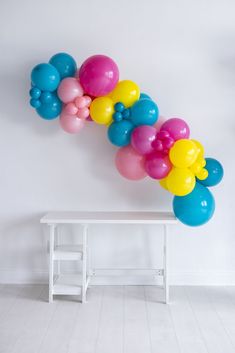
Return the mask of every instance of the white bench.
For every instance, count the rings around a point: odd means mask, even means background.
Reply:
[[[86,293],[90,278],[91,269],[88,266],[88,253],[87,249],[88,239],[88,227],[92,224],[130,224],[153,225],[163,225],[164,231],[163,262],[163,268],[156,270],[158,274],[163,276],[163,286],[165,293],[165,302],[168,303],[169,294],[168,275],[168,265],[167,226],[178,223],[173,213],[167,212],[50,212],[41,218],[40,222],[49,225],[50,235],[50,246],[49,269],[49,302],[53,302],[53,295],[81,295],[82,299],[82,303],[86,301]],[[60,224],[80,224],[83,228],[82,243],[80,246],[71,244],[66,246],[59,244],[56,234],[56,230]],[[61,276],[60,277],[59,265],[60,261],[64,261],[67,260],[71,260],[82,261],[82,271],[81,278],[75,276],[75,283],[71,282],[69,277],[66,277],[67,281],[60,282]],[[58,261],[58,272],[56,277],[54,273],[54,262]]]

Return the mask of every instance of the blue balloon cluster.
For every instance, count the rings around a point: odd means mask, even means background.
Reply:
[[[76,62],[69,54],[65,53],[58,53],[53,56],[48,63],[43,63],[36,65],[33,69],[31,73],[31,83],[32,87],[29,93],[31,98],[30,101],[31,106],[36,109],[37,113],[44,119],[49,120],[53,119],[59,116],[61,112],[62,108],[62,103],[58,97],[56,91],[59,85],[61,80],[66,77],[71,77],[75,75],[77,68]]]
[[[222,180],[224,172],[221,163],[215,159],[211,158],[206,158],[206,168],[208,172],[208,176],[206,179],[202,180],[197,179],[197,183],[193,191],[189,194],[185,196],[175,196],[173,200],[173,209],[176,216],[181,222],[189,226],[198,226],[202,225],[206,223],[210,220],[214,213],[215,207],[215,203],[214,198],[212,194],[207,187],[215,186]]]
[[[154,101],[145,93],[141,93],[139,100],[134,103],[130,108],[125,108],[124,104],[121,102],[116,103],[114,107],[115,111],[113,115],[113,121],[108,130],[108,137],[111,143],[119,147],[126,146],[130,143],[131,138],[131,134],[134,128],[141,125],[154,125],[158,119],[159,113],[158,107]]]

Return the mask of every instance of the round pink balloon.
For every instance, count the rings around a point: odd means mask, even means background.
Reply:
[[[90,95],[96,97],[105,95],[111,92],[115,87],[118,82],[119,78],[119,71],[117,66],[115,62],[110,58],[104,55],[95,55],[90,57],[84,62],[80,68],[79,72],[79,76],[80,82],[85,92]]]
[[[161,127],[160,131],[165,131],[169,132],[170,136],[171,137],[176,141],[180,139],[185,139],[189,138],[190,134],[190,130],[188,125],[187,124],[183,119],[177,118],[171,118],[164,122],[162,126]]]
[[[79,118],[75,115],[66,114],[63,110],[60,116],[60,124],[63,130],[69,133],[73,134],[77,133],[84,127],[85,123],[85,121],[84,120]]]
[[[143,125],[142,126],[136,127],[133,131],[131,137],[131,142],[132,146],[138,153],[142,155],[151,153],[154,150],[152,146],[153,142],[156,138],[157,131],[153,126]]]
[[[169,160],[168,156],[163,156],[160,152],[156,152],[151,154],[146,157],[145,165],[145,169],[147,173],[151,178],[156,179],[161,179],[166,177],[170,171],[172,167],[170,160]]]
[[[83,107],[85,108],[78,109],[77,116],[81,119],[85,119],[89,117],[89,109],[87,107]]]
[[[135,151],[131,145],[126,146],[122,147],[117,151],[115,162],[116,166],[120,174],[124,177],[130,180],[139,180],[145,178],[147,175],[144,166],[145,161],[145,157],[139,154]]]
[[[63,103],[68,103],[73,101],[76,97],[80,97],[83,96],[83,89],[81,85],[76,78],[72,77],[67,77],[62,80],[58,88],[57,92],[59,97]]]
[[[73,102],[69,102],[71,103],[66,104],[64,108],[65,113],[67,114],[74,115],[78,112],[78,108],[76,106]]]

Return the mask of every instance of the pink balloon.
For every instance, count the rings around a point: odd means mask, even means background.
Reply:
[[[160,153],[158,152],[154,152],[146,157],[145,165],[145,169],[147,173],[151,178],[156,179],[161,179],[166,177],[170,171],[172,167],[170,160],[169,160],[168,156],[164,156]]]
[[[75,99],[75,103],[76,107],[80,109],[86,107],[87,103],[86,99],[83,95],[82,97],[78,97]]]
[[[161,127],[166,120],[166,118],[162,116],[159,116],[158,120],[157,121],[153,126],[158,130],[156,131],[159,131]]]
[[[73,102],[69,102],[71,103],[66,104],[64,108],[64,111],[67,113],[65,114],[75,115],[77,113],[78,109]]]
[[[71,102],[77,97],[81,97],[83,94],[84,93],[81,85],[76,78],[72,77],[67,77],[62,80],[58,88],[57,92],[59,97],[63,103],[67,103]]]
[[[144,166],[145,161],[145,157],[139,154],[135,151],[131,145],[126,146],[122,147],[117,151],[115,162],[116,166],[120,174],[124,177],[130,180],[139,180],[145,178],[147,175]]]
[[[75,115],[66,114],[63,110],[60,116],[60,124],[63,130],[69,133],[73,134],[77,133],[84,127],[85,123],[85,121],[84,120],[79,118]]]
[[[110,58],[104,55],[95,55],[90,57],[84,62],[80,68],[79,73],[80,82],[85,92],[90,95],[96,97],[105,95],[111,92],[115,87],[118,82],[119,78],[119,71],[117,66],[115,62]]]
[[[89,117],[89,109],[86,107],[85,107],[81,109],[78,109],[77,116],[81,119],[85,119]]]
[[[160,131],[165,131],[169,132],[170,136],[171,137],[176,141],[180,139],[185,139],[189,138],[190,134],[190,130],[188,125],[187,124],[183,119],[177,118],[171,118],[164,122],[162,126],[161,127]]]
[[[131,137],[131,142],[132,146],[138,153],[142,155],[151,153],[154,150],[152,146],[153,143],[156,138],[157,131],[153,126],[143,125],[142,126],[136,127],[133,131]]]

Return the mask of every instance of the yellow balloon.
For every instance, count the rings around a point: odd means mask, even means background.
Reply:
[[[193,139],[190,141],[193,141],[196,145],[199,151],[198,152],[198,157],[199,157],[203,158],[204,154],[204,149],[203,145],[198,141]]]
[[[113,100],[114,104],[118,102],[122,102],[125,106],[127,108],[131,106],[139,99],[140,95],[140,89],[137,84],[129,80],[123,80],[118,83],[115,88],[109,95],[109,97]]]
[[[204,168],[202,169],[200,169],[202,170],[198,173],[196,175],[199,180],[205,180],[208,176],[208,171]]]
[[[201,163],[196,160],[197,161],[193,163],[190,167],[190,169],[194,174],[198,174],[202,169],[202,167]]]
[[[164,178],[160,180],[159,181],[159,185],[160,183],[161,187],[168,191],[167,184],[167,177]]]
[[[103,96],[105,97],[99,97],[93,100],[90,107],[90,113],[91,117],[96,123],[101,124],[107,125],[111,123],[112,121],[112,116],[114,112],[114,104],[112,100],[108,97]]]
[[[199,152],[197,147],[195,143],[191,140],[186,139],[183,139],[176,141],[172,148],[171,148],[169,156],[171,161],[173,165],[179,168],[186,168],[192,165],[196,160]]]
[[[167,186],[169,191],[173,194],[179,196],[184,196],[190,193],[191,193],[195,186],[196,180],[194,174],[187,168],[173,168],[167,177]]]

